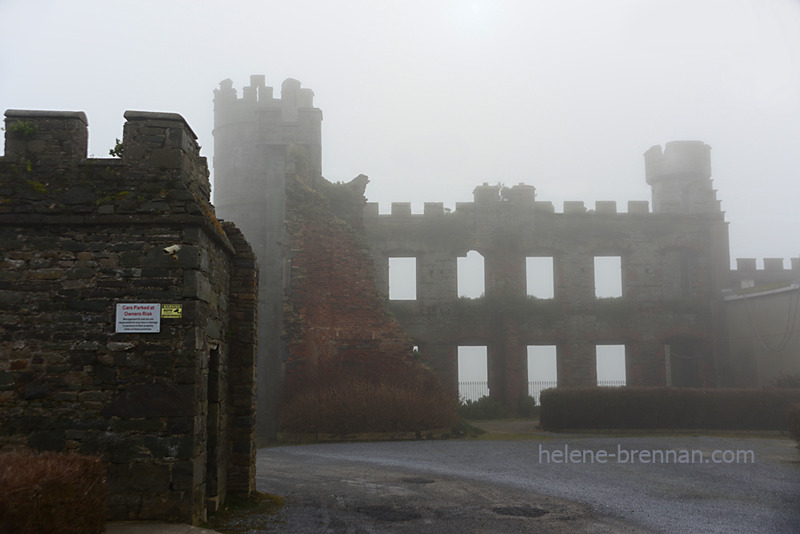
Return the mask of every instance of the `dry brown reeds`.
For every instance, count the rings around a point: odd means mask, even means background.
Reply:
[[[105,531],[105,523],[107,504],[106,470],[100,458],[80,455],[72,453],[36,452],[29,450],[0,453],[0,534],[99,534]]]

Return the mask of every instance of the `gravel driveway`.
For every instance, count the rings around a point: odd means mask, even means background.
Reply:
[[[523,440],[431,441],[325,444],[267,448],[259,451],[257,489],[286,497],[285,504],[277,523],[254,532],[413,532],[418,533],[479,532],[800,532],[800,454],[793,441],[782,438],[687,436],[615,437],[539,434]]]

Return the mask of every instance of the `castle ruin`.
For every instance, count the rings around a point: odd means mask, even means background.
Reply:
[[[783,284],[800,276],[796,260],[788,271],[768,259],[764,275],[755,269],[755,260],[740,260],[738,271],[729,269],[728,226],[711,180],[710,147],[699,141],[674,141],[645,152],[645,179],[652,189],[652,201],[630,201],[623,212],[612,202],[597,202],[593,208],[579,201],[565,202],[561,213],[549,202],[537,199],[534,187],[523,183],[509,187],[484,183],[474,189],[474,203],[459,203],[451,214],[441,203],[425,203],[423,214],[412,214],[410,203],[394,202],[390,214],[379,214],[377,204],[367,204],[357,225],[370,249],[379,293],[389,295],[389,263],[396,258],[413,259],[416,288],[413,300],[389,300],[387,305],[412,338],[423,358],[450,388],[457,390],[457,347],[464,345],[486,345],[490,394],[512,406],[527,392],[526,346],[551,345],[557,348],[558,385],[570,386],[596,385],[595,346],[605,344],[624,344],[627,385],[724,386],[764,384],[770,377],[764,372],[754,383],[752,370],[761,357],[748,348],[747,355],[732,356],[725,295],[769,276]],[[282,334],[281,300],[291,272],[291,245],[285,231],[286,179],[300,164],[312,187],[321,177],[321,111],[313,106],[313,93],[294,80],[285,80],[279,99],[261,76],[253,76],[240,98],[228,79],[215,92],[215,203],[220,213],[239,224],[258,252],[262,274],[261,309],[259,369],[268,370],[261,378],[259,409],[267,409],[280,371],[290,358]],[[472,300],[459,298],[457,291],[457,260],[471,251],[479,252],[484,261],[485,295]],[[622,293],[615,298],[597,298],[593,267],[600,256],[619,259]],[[552,265],[552,296],[534,299],[526,289],[526,260],[545,257]],[[786,357],[771,369],[798,370],[797,358]]]

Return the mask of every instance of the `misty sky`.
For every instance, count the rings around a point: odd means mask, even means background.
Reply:
[[[362,172],[372,179],[366,194],[386,211],[391,201],[411,201],[420,212],[424,201],[471,201],[473,188],[482,182],[512,184],[523,182],[537,186],[538,200],[551,200],[560,212],[563,200],[616,200],[623,212],[628,200],[649,200],[642,155],[650,146],[680,139],[698,139],[711,145],[714,182],[730,225],[732,257],[797,257],[800,253],[798,196],[800,175],[800,0],[484,0],[322,1],[298,0],[275,2],[0,0],[0,108],[85,110],[90,124],[90,154],[104,158],[122,132],[125,109],[176,112],[184,116],[198,135],[204,156],[213,156],[213,90],[227,77],[241,90],[252,74],[263,74],[275,89],[290,76],[315,92],[315,104],[323,110],[323,173],[331,181],[348,181]]]

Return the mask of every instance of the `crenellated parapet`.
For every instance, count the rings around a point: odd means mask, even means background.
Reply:
[[[774,286],[778,284],[790,284],[800,281],[800,257],[789,259],[788,269],[784,258],[763,258],[763,268],[758,268],[756,258],[736,258],[736,269],[730,270],[730,287],[734,289],[744,289],[757,288],[761,286]]]
[[[454,213],[463,213],[468,214],[490,210],[513,210],[509,213],[522,216],[529,215],[562,214],[573,215],[577,214],[598,215],[650,215],[648,201],[627,201],[627,212],[619,212],[616,201],[596,201],[593,209],[587,207],[584,201],[564,201],[562,211],[556,211],[555,207],[551,201],[537,201],[530,198],[519,200],[512,197],[508,200],[480,198],[476,197],[476,202],[456,202]],[[376,217],[387,218],[394,216],[403,217],[419,217],[428,216],[433,217],[450,214],[450,210],[445,208],[443,202],[424,202],[422,214],[413,214],[411,202],[392,202],[390,214],[380,214],[378,202],[367,202],[364,209],[364,218],[369,219]]]
[[[644,154],[645,162],[646,181],[652,188],[653,212],[658,213],[683,213],[688,214],[717,213],[721,212],[721,205],[712,186],[710,147],[701,141],[673,141],[667,143],[663,149],[658,145],[652,147]]]
[[[118,157],[102,158],[87,158],[88,122],[84,112],[24,110],[8,110],[5,114],[5,154],[0,160],[0,216],[14,217],[58,215],[65,216],[124,216],[148,214],[154,216],[197,215],[207,220],[214,219],[214,210],[210,203],[210,182],[206,158],[200,156],[197,137],[181,115],[170,113],[126,111],[122,142],[110,151]]]
[[[9,161],[32,159],[48,159],[58,166],[67,166],[86,158],[88,142],[88,123],[85,113],[81,112],[26,110],[7,110],[5,114],[5,159]]]
[[[259,204],[282,199],[286,173],[301,176],[309,183],[315,183],[321,176],[321,131],[322,111],[313,105],[313,90],[301,87],[300,81],[289,78],[282,83],[279,97],[275,97],[273,88],[266,85],[264,75],[252,75],[248,86],[244,87],[240,97],[231,79],[223,80],[214,92],[214,166],[215,184],[214,203],[223,217],[238,220],[251,219]],[[244,223],[245,234],[256,232],[247,227],[262,225],[258,219]]]
[[[301,83],[295,79],[289,78],[282,83],[280,98],[274,98],[274,87],[266,86],[265,75],[251,75],[250,84],[242,89],[242,97],[238,96],[232,80],[227,79],[220,82],[220,88],[214,91],[214,105],[223,108],[229,106],[238,106],[242,108],[280,109],[285,121],[292,121],[297,119],[298,114],[304,110],[312,110],[314,93],[311,89],[301,87]],[[315,113],[320,113],[317,109]]]
[[[280,97],[276,98],[272,87],[266,86],[264,75],[252,75],[250,79],[250,85],[244,87],[239,97],[231,79],[223,80],[214,92],[214,112],[215,120],[214,133],[215,143],[238,148],[240,157],[242,148],[249,146],[282,145],[287,147],[291,145],[304,146],[309,152],[308,157],[316,174],[322,174],[319,169],[321,145],[321,131],[322,111],[313,106],[313,90],[301,87],[300,81],[289,78],[282,83]],[[226,152],[217,150],[218,157],[222,157],[223,161],[215,163],[218,169],[225,162]]]

